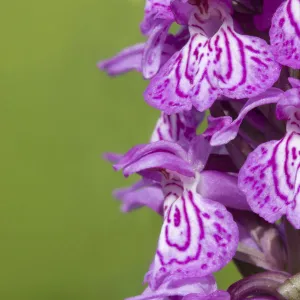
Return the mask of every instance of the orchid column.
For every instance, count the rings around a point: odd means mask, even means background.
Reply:
[[[163,217],[162,227],[153,261],[144,279],[148,286],[143,294],[129,299],[189,300],[218,299],[299,299],[300,245],[300,180],[298,174],[300,163],[300,83],[299,79],[300,59],[300,0],[189,0],[147,0],[140,29],[147,42],[128,47],[112,58],[97,64],[101,69],[114,76],[135,69],[150,81],[143,98],[150,105],[162,111],[149,143],[135,146],[125,154],[107,153],[105,157],[112,162],[115,170],[123,170],[125,177],[137,172],[142,178],[131,187],[116,190],[114,194],[122,203],[122,209],[126,212],[146,205]],[[233,259],[246,279],[233,284],[227,291],[218,291],[213,275]],[[197,129],[206,117],[209,126],[201,135],[197,134]],[[172,23],[177,23],[179,27],[177,34],[168,33]]]

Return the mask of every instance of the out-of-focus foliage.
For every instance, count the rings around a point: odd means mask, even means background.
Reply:
[[[142,17],[143,1],[97,0],[60,0],[46,1],[30,0],[24,1],[5,1],[1,4],[0,19],[1,44],[0,51],[0,115],[1,133],[0,158],[1,162],[0,249],[0,298],[8,300],[67,300],[118,299],[139,293],[143,288],[141,283],[152,257],[160,227],[160,218],[146,209],[123,216],[119,211],[119,204],[111,198],[112,188],[127,184],[120,174],[114,173],[110,165],[100,159],[101,153],[108,150],[123,152],[135,144],[147,141],[158,113],[143,102],[142,93],[146,85],[138,74],[133,73],[113,80],[96,70],[96,62],[101,58],[107,58],[123,47],[142,40],[138,30],[138,24]],[[233,266],[218,275],[220,286],[224,288],[238,276]],[[127,180],[128,185],[135,178]]]

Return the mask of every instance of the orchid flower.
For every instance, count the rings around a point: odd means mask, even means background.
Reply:
[[[191,110],[190,112],[184,112],[170,116],[162,113],[157,122],[149,142],[164,141],[168,141],[177,143],[185,149],[187,149],[191,140],[195,137],[197,128],[204,118],[204,114],[200,113],[195,110]],[[116,189],[113,194],[118,199],[122,201],[122,212],[128,212],[143,206],[147,206],[156,212],[162,214],[163,195],[160,184],[154,179],[157,179],[157,175],[153,178],[149,178],[149,174],[142,173],[142,179],[132,186],[131,187]],[[117,163],[124,156],[113,153],[106,153],[104,158],[112,163]]]
[[[193,9],[190,15],[188,23],[190,34],[190,38],[187,44],[181,50],[174,54],[151,81],[144,95],[147,102],[151,105],[170,114],[185,110],[190,110],[192,106],[196,107],[200,112],[209,108],[218,97],[223,96],[239,99],[256,96],[273,85],[278,78],[281,68],[274,58],[270,50],[270,46],[262,39],[239,34],[235,29],[233,20],[231,16],[231,8],[226,1],[209,0],[204,2]]]
[[[223,203],[229,207],[241,209],[249,209],[237,188],[236,177],[225,173],[219,173],[215,171],[203,171],[209,155],[209,145],[201,135],[193,139],[188,150],[184,150],[181,146],[175,143],[166,141],[159,141],[137,146],[132,149],[113,167],[117,170],[122,169],[125,176],[135,173],[145,172],[153,178],[153,172],[161,174],[159,179],[164,196],[164,222],[152,268],[146,277],[147,281],[152,289],[157,289],[166,276],[181,274],[182,278],[189,278],[206,276],[219,269],[229,262],[235,252],[238,241],[238,231],[230,213],[226,209]],[[220,185],[214,188],[215,183]]]

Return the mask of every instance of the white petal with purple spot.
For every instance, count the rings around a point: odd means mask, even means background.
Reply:
[[[239,177],[239,187],[245,194],[252,210],[257,213],[266,220],[273,223],[278,220],[281,216],[286,215],[289,220],[296,228],[300,229],[300,204],[299,200],[300,184],[300,175],[299,171],[300,163],[300,132],[288,132],[282,140],[268,142],[260,146],[248,156],[247,160],[240,172]]]
[[[290,67],[295,69],[300,68],[300,0],[287,0],[279,7],[273,17],[272,21],[272,25],[270,31],[270,39],[273,53],[277,61],[282,64]]]
[[[262,39],[239,34],[235,32],[231,16],[223,10],[214,8],[209,15],[201,14],[198,10],[194,11],[190,19],[189,26],[191,36],[189,42],[166,63],[151,81],[145,93],[145,99],[151,105],[164,111],[169,114],[191,109],[193,104],[199,111],[207,110],[218,97],[223,95],[228,97],[240,99],[248,97],[254,97],[273,85],[279,76],[281,67],[275,61],[268,44]]]
[[[222,204],[203,198],[195,191],[195,181],[190,188],[184,187],[176,182],[169,182],[165,188],[166,197],[164,206],[165,214],[164,222],[158,244],[152,270],[147,276],[147,280],[151,288],[155,289],[159,286],[166,276],[180,274],[183,278],[200,277],[208,275],[215,271],[219,270],[231,260],[236,250],[238,242],[238,232],[237,227],[230,214]]]

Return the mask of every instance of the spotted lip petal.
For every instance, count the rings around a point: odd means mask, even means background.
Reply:
[[[299,216],[300,210],[299,194],[300,190],[299,174],[298,173],[300,162],[300,134],[296,132],[290,132],[281,140],[268,142],[260,146],[248,156],[247,160],[240,172],[239,177],[239,187],[245,194],[252,210],[269,222],[273,223],[285,214],[295,228],[300,229],[300,220]]]
[[[217,288],[215,280],[213,276],[209,275],[204,277],[193,278],[189,280],[177,278],[174,276],[167,277],[161,285],[158,290],[152,290],[148,287],[143,293],[142,295],[134,297],[128,298],[125,300],[149,300],[151,299],[162,300],[172,299],[167,297],[182,297],[189,294],[196,293],[200,296],[203,297],[210,294],[215,292]]]
[[[273,17],[272,21],[272,25],[270,31],[270,39],[273,53],[277,61],[282,64],[288,66],[292,68],[300,68],[300,0],[287,0],[279,7]]]
[[[269,45],[262,39],[239,34],[235,32],[231,16],[222,9],[214,7],[207,15],[202,14],[197,10],[193,12],[189,22],[190,34],[190,41],[168,61],[151,81],[144,95],[146,100],[149,104],[169,114],[191,109],[193,104],[199,111],[203,111],[210,107],[217,97],[223,95],[227,97],[239,99],[256,96],[273,85],[280,75],[280,65],[274,59]],[[216,24],[221,24],[218,29]]]
[[[212,118],[205,136],[211,135],[210,143],[212,146],[216,146],[226,144],[237,136],[240,126],[243,120],[250,111],[257,107],[268,104],[275,103],[279,102],[283,93],[280,89],[274,88],[270,88],[269,90],[259,95],[248,100],[247,102],[241,110],[237,118],[233,122],[231,117],[227,116],[218,118]]]
[[[151,289],[157,289],[166,277],[178,274],[184,278],[189,278],[206,276],[220,269],[229,262],[235,253],[238,242],[238,232],[237,227],[230,214],[222,204],[203,198],[195,192],[195,188],[189,189],[178,186],[178,182],[174,182],[171,191],[166,194],[165,204],[164,208],[165,212],[165,219],[160,236],[152,270],[151,270],[146,279]]]

